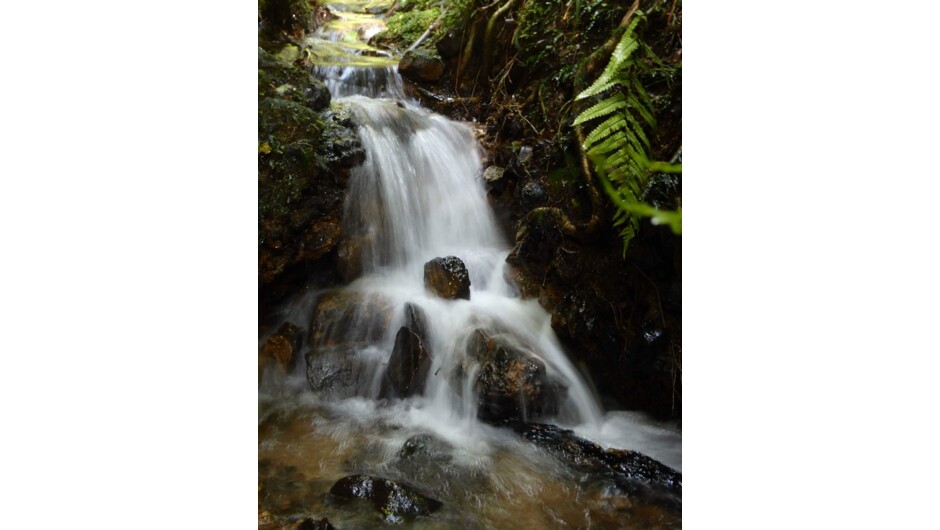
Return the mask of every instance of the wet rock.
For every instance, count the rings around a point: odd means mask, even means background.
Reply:
[[[424,276],[425,286],[440,297],[447,299],[470,299],[470,277],[465,265],[459,258],[452,256],[435,258],[425,264],[424,269]]]
[[[261,348],[260,355],[267,361],[274,361],[282,373],[286,371],[291,365],[295,356],[299,351],[302,345],[302,331],[296,326],[286,321],[275,333],[266,338]]]
[[[529,209],[544,205],[548,202],[548,194],[538,181],[529,181],[521,188],[519,201],[524,208]]]
[[[362,499],[371,501],[375,509],[381,514],[384,521],[397,524],[412,520],[419,516],[426,516],[437,510],[442,506],[441,502],[420,493],[413,487],[383,478],[364,475],[355,475],[342,478],[331,487],[330,492],[334,497],[344,500]]]
[[[323,112],[323,116],[326,126],[322,135],[318,155],[329,165],[348,169],[363,164],[366,155],[356,130],[352,112],[346,105],[338,104]],[[345,184],[347,176],[344,171],[333,172],[342,177],[338,183]]]
[[[335,530],[335,527],[331,524],[327,518],[323,518],[317,521],[311,518],[307,518],[294,526],[291,530]]]
[[[547,450],[561,460],[575,468],[598,477],[612,479],[620,494],[641,498],[645,501],[672,508],[681,508],[681,496],[682,478],[680,473],[649,457],[635,451],[612,449],[605,449],[594,443],[576,436],[573,431],[560,428],[554,425],[513,423],[511,427],[526,439]]]
[[[419,456],[431,455],[435,450],[431,448],[438,442],[435,438],[428,434],[419,434],[409,438],[403,445],[399,453],[399,457],[403,459],[407,459]]]
[[[426,344],[428,340],[426,319],[426,315],[421,307],[411,303],[406,303],[404,308],[405,326],[414,333]]]
[[[478,402],[478,417],[482,420],[491,422],[508,421],[528,421],[534,418],[556,412],[558,396],[562,389],[548,378],[544,363],[512,344],[506,337],[492,336],[479,329],[473,332],[467,345],[467,353],[479,361],[480,367],[475,384]]]
[[[396,335],[393,351],[389,359],[388,368],[386,373],[392,390],[397,396],[406,397],[423,393],[426,379],[431,363],[430,357],[423,342],[414,332],[403,326]]]
[[[373,243],[374,238],[370,236],[355,236],[342,239],[337,247],[337,267],[344,281],[348,283],[361,276],[363,272],[363,256],[365,248]]]
[[[386,374],[386,379],[382,394],[386,396],[399,397],[407,397],[423,393],[427,377],[431,364],[431,359],[427,345],[426,319],[423,311],[420,307],[407,302],[404,309],[405,324],[397,333],[392,353],[389,359]]]
[[[301,240],[299,252],[296,259],[298,261],[314,261],[322,257],[334,248],[339,242],[342,231],[341,222],[337,217],[330,216],[313,220],[306,229]]]
[[[392,307],[389,301],[381,297],[340,291],[336,291],[323,294],[318,301],[311,326],[310,350],[306,355],[308,383],[315,392],[331,392],[345,397],[365,394],[379,365],[358,354],[377,345],[390,325]]]
[[[415,81],[428,81],[432,82],[440,79],[444,70],[444,64],[439,56],[434,52],[420,48],[406,52],[399,63],[399,72],[404,76]]]

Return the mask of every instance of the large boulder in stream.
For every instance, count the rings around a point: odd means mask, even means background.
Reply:
[[[384,521],[389,523],[398,524],[412,520],[417,517],[429,515],[441,507],[443,503],[419,492],[413,487],[383,478],[364,475],[354,475],[342,478],[331,487],[330,494],[341,500],[350,500],[359,499],[371,501],[375,509],[381,514]]]
[[[558,398],[565,391],[559,384],[549,378],[544,363],[503,335],[489,334],[481,328],[473,332],[467,343],[467,355],[479,362],[479,372],[474,385],[478,401],[478,418],[489,422],[512,421],[526,421],[557,412]]]
[[[552,425],[535,423],[507,422],[522,437],[546,450],[564,463],[596,480],[607,480],[612,486],[608,492],[635,498],[676,511],[681,511],[682,474],[654,459],[635,451],[616,449],[605,449],[597,444],[579,437],[572,431]]]
[[[425,264],[424,269],[424,276],[425,286],[440,297],[447,299],[470,299],[470,279],[468,270],[462,260],[453,256],[435,258]]]
[[[419,48],[406,52],[399,63],[399,72],[404,76],[415,81],[422,81],[433,82],[440,79],[444,71],[444,64],[440,57],[435,51]]]
[[[379,296],[356,292],[334,291],[323,294],[318,301],[311,326],[310,349],[306,355],[307,371],[307,381],[315,392],[328,392],[344,397],[367,394],[376,372],[380,367],[378,346],[390,325],[393,314],[391,301]]]
[[[423,311],[419,306],[409,303],[405,307],[405,325],[400,328],[396,336],[393,350],[389,360],[386,373],[387,383],[384,393],[400,397],[406,397],[423,393],[431,361],[427,346],[426,321]]]

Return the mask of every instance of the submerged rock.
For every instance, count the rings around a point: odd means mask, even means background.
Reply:
[[[419,48],[405,53],[399,64],[399,72],[404,76],[417,81],[436,81],[440,79],[444,71],[444,64],[439,56],[434,52]]]
[[[426,516],[437,510],[442,506],[441,502],[420,493],[412,487],[387,479],[365,475],[354,475],[342,478],[331,487],[330,493],[337,498],[347,500],[359,499],[371,501],[375,508],[386,522],[399,524],[419,516]]]
[[[379,296],[339,291],[323,294],[316,307],[311,327],[310,350],[306,355],[308,384],[317,392],[331,391],[346,396],[366,393],[379,364],[359,354],[363,351],[378,344],[389,327],[392,315],[392,307],[389,301]]]
[[[503,337],[487,335],[483,329],[475,330],[467,344],[467,354],[479,362],[480,370],[474,385],[478,401],[478,418],[485,421],[528,421],[533,418],[557,412],[558,396],[561,389],[548,377],[544,363],[515,346]]]
[[[424,269],[424,276],[425,286],[440,297],[447,299],[470,299],[470,279],[469,274],[462,260],[453,256],[435,258],[425,264]]]

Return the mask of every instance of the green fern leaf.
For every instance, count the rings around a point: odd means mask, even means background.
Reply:
[[[622,92],[605,99],[581,113],[573,123],[574,126],[579,125],[596,118],[604,116],[627,106],[626,100]]]
[[[621,113],[617,113],[598,125],[587,137],[584,142],[585,148],[588,148],[600,140],[625,127],[626,127],[626,121]]]

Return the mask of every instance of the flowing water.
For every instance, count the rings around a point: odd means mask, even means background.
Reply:
[[[444,502],[441,511],[411,523],[417,528],[621,528],[678,527],[678,514],[613,493],[609,482],[591,480],[509,430],[481,423],[474,383],[481,367],[467,347],[475,330],[482,329],[545,366],[545,376],[559,391],[549,415],[537,420],[566,427],[602,446],[637,450],[681,471],[681,436],[674,428],[625,412],[604,412],[586,381],[570,361],[551,328],[549,315],[535,300],[523,300],[505,274],[505,259],[510,249],[487,202],[481,176],[482,152],[471,127],[428,111],[407,97],[394,60],[361,42],[382,27],[381,18],[362,13],[367,2],[351,1],[331,6],[338,19],[320,29],[308,42],[311,49],[330,50],[331,55],[313,70],[330,88],[334,102],[351,107],[367,159],[351,173],[344,214],[344,234],[355,244],[360,277],[338,292],[314,293],[284,310],[284,321],[310,324],[314,306],[331,295],[343,309],[314,323],[310,344],[318,353],[308,367],[302,357],[288,376],[267,372],[260,393],[259,454],[263,504],[276,513],[304,513],[327,518],[338,528],[384,527],[372,511],[333,504],[326,493],[338,478],[361,472],[403,481]],[[390,399],[382,385],[398,329],[406,323],[405,304],[421,309],[431,361],[422,393],[403,399]],[[470,299],[445,300],[425,289],[424,264],[435,257],[459,256],[470,275]],[[399,454],[404,443],[416,434],[431,435],[437,449],[418,463]],[[331,383],[311,392],[307,376],[316,380],[323,372]]]

